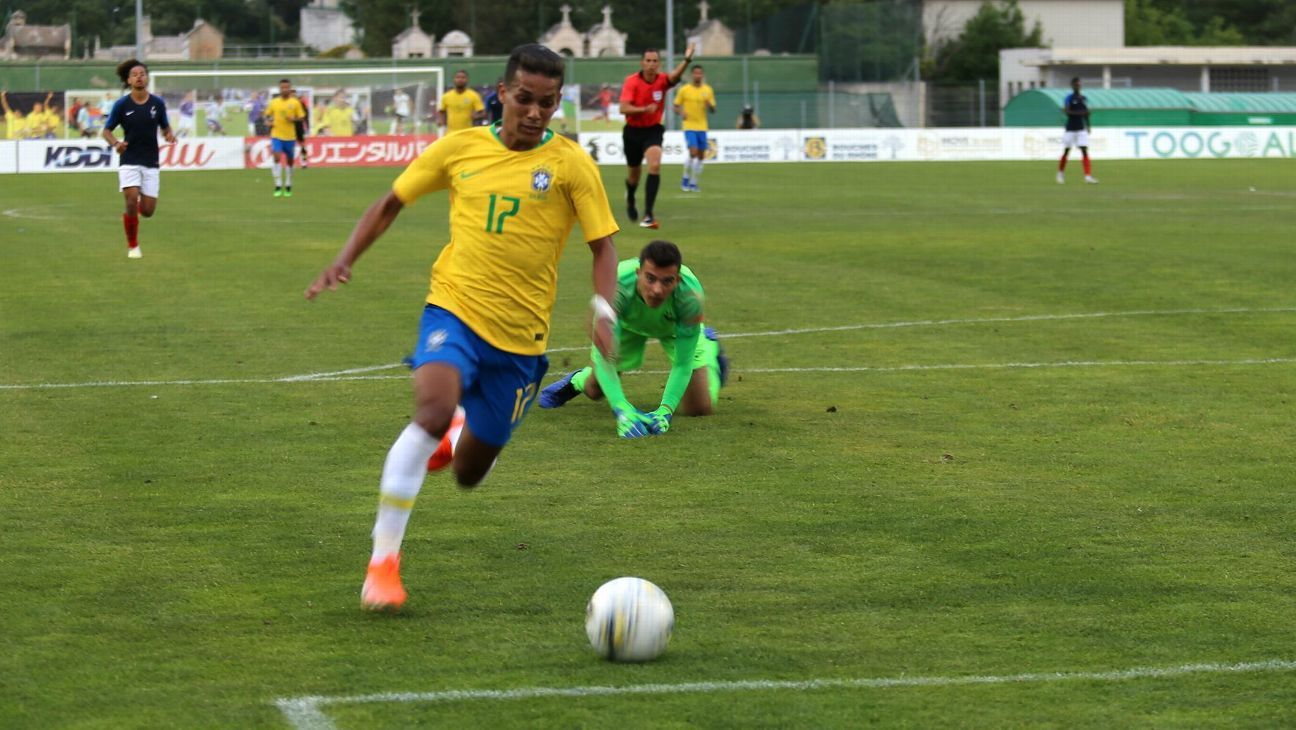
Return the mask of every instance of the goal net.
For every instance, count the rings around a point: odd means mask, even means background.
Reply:
[[[180,137],[264,137],[270,130],[262,113],[271,98],[279,93],[279,81],[287,77],[308,111],[307,136],[339,137],[436,134],[436,111],[444,85],[444,70],[439,66],[386,67],[198,70],[157,70],[150,74],[151,91],[165,100],[172,129]]]

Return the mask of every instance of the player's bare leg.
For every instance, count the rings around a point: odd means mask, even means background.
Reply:
[[[482,482],[493,467],[503,448],[480,441],[465,424],[454,451],[453,469],[459,486],[465,488],[473,488]]]
[[[689,384],[674,415],[685,416],[703,416],[715,414],[715,405],[711,398],[710,381],[710,369],[704,366],[694,369]]]

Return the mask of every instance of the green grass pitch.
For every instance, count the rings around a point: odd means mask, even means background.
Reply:
[[[397,170],[298,171],[293,199],[272,199],[268,172],[165,173],[158,215],[141,223],[142,261],[126,259],[115,176],[94,174],[5,177],[0,202],[0,664],[0,727],[682,727],[1272,727],[1296,724],[1296,516],[1292,446],[1296,441],[1296,180],[1289,161],[1097,162],[1100,186],[1056,185],[1050,163],[710,165],[698,196],[678,192],[678,167],[665,170],[657,233],[629,226],[615,240],[624,259],[654,236],[675,240],[702,281],[734,370],[715,417],[678,420],[668,436],[621,443],[605,405],[578,400],[557,411],[533,410],[485,484],[463,493],[443,474],[429,477],[409,525],[403,574],[412,598],[401,616],[365,615],[358,603],[383,458],[412,411],[407,375],[393,365],[412,348],[430,264],[447,237],[444,195],[412,206],[359,264],[349,287],[308,304],[301,294]],[[599,583],[622,574],[649,577],[672,597],[679,624],[669,652],[649,665],[614,665],[596,659],[583,636],[584,603]],[[563,256],[548,381],[583,363],[591,256],[575,236]],[[656,405],[666,360],[652,347],[643,373],[627,376],[627,391],[640,406]],[[533,689],[684,684],[695,691],[534,696]],[[619,218],[623,170],[601,169]],[[520,690],[508,695],[368,695]]]

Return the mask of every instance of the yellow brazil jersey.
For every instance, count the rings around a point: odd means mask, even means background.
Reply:
[[[7,139],[20,139],[26,137],[27,127],[27,122],[26,118],[12,112],[5,112],[6,132]]]
[[[304,108],[298,99],[292,97],[285,99],[280,96],[276,96],[269,102],[264,115],[272,118],[271,137],[279,140],[296,141],[296,134],[294,120],[304,118],[305,114]]]
[[[715,105],[716,101],[712,87],[704,83],[699,87],[690,83],[681,87],[676,95],[674,103],[680,106],[685,116],[682,129],[692,131],[704,131],[708,129],[707,117],[710,105]]]
[[[341,108],[329,105],[324,111],[315,130],[317,134],[320,129],[327,128],[327,135],[336,137],[352,136],[354,132],[353,110],[350,106]]]
[[[498,126],[476,128],[440,139],[425,150],[394,182],[393,192],[407,206],[424,193],[450,189],[450,240],[433,265],[428,303],[447,309],[493,346],[518,355],[539,355],[547,348],[551,312],[557,288],[557,265],[574,223],[579,222],[585,242],[599,239],[618,232],[597,167],[588,153],[575,142],[547,131],[544,140],[530,151],[509,151],[497,136]]]
[[[442,96],[438,109],[446,113],[446,122],[447,132],[452,132],[473,127],[473,114],[484,110],[484,104],[480,96],[475,90],[469,88],[461,93],[454,89],[448,91]]]

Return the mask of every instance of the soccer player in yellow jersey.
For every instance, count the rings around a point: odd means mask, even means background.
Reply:
[[[681,186],[684,192],[697,192],[706,152],[708,148],[707,135],[708,126],[707,114],[716,112],[716,102],[713,89],[705,83],[702,65],[695,65],[692,69],[692,79],[690,84],[681,87],[677,93],[674,102],[674,111],[683,119],[683,128],[690,157],[686,161]]]
[[[353,110],[348,101],[345,89],[339,89],[334,95],[330,104],[322,113],[317,113],[319,118],[318,125],[314,131],[317,135],[322,131],[328,135],[337,137],[352,136],[354,132]]]
[[[471,127],[484,116],[485,106],[480,96],[474,89],[468,88],[468,75],[464,70],[458,70],[453,77],[454,86],[442,96],[438,109],[441,125],[445,127],[447,134]]]
[[[410,511],[428,471],[451,465],[459,486],[473,487],[482,481],[532,404],[549,361],[545,358],[560,255],[576,222],[593,255],[593,343],[603,356],[615,358],[611,299],[615,298],[617,257],[611,236],[618,231],[595,163],[578,144],[546,129],[560,102],[565,63],[561,56],[536,43],[514,48],[498,90],[504,110],[501,122],[448,136],[432,144],[397,178],[392,189],[367,209],[339,254],[305,292],[307,300],[350,281],[352,265],[396,219],[404,207],[428,192],[449,190],[450,241],[433,264],[431,285],[413,356],[414,416],[388,452],[382,475],[373,550],[362,594],[362,606],[371,610],[398,609],[407,598],[399,576],[399,553]],[[638,410],[621,416],[645,436],[650,419]]]
[[[24,116],[21,110],[11,108],[8,102],[7,92],[0,90],[0,105],[3,109],[6,126],[6,139],[21,139],[26,138],[28,121]]]
[[[275,183],[274,197],[292,197],[292,169],[297,137],[296,122],[305,120],[305,110],[300,100],[294,97],[292,85],[289,79],[281,79],[279,83],[279,95],[270,101],[264,112],[264,116],[271,119],[272,171]]]

